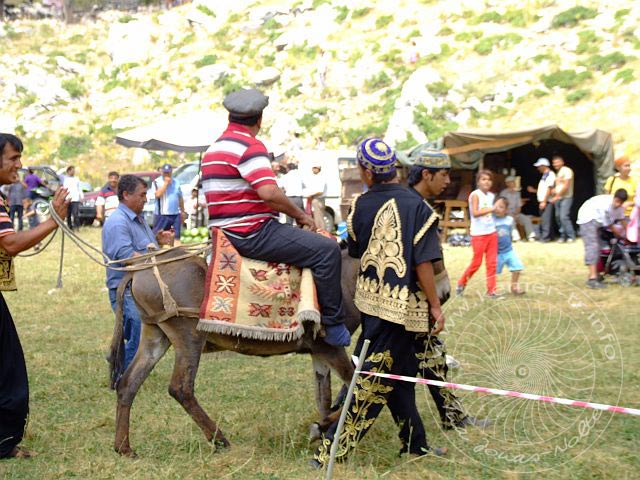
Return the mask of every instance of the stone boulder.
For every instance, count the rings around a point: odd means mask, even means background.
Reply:
[[[262,87],[266,87],[272,85],[277,82],[280,78],[281,74],[280,70],[274,67],[265,67],[265,68],[256,72],[252,75],[251,80],[256,86]]]

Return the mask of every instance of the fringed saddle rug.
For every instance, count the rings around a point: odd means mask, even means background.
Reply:
[[[246,338],[275,341],[291,341],[300,338],[304,333],[303,321],[312,321],[318,330],[320,326],[320,315],[313,278],[310,270],[282,264],[272,263],[241,257],[220,229],[212,229],[212,259],[207,272],[204,298],[200,311],[200,318],[197,329],[201,331],[235,335]]]

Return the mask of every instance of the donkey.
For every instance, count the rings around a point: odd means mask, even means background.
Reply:
[[[355,369],[345,349],[329,345],[319,336],[314,336],[310,328],[306,328],[303,337],[293,341],[263,341],[221,334],[196,331],[199,308],[203,300],[207,264],[201,257],[196,256],[157,265],[157,271],[147,269],[128,273],[119,285],[116,321],[109,357],[112,385],[117,392],[116,430],[114,448],[119,454],[135,457],[129,438],[131,405],[140,387],[154,367],[172,344],[175,350],[175,362],[168,393],[179,402],[203,432],[208,440],[225,447],[230,445],[220,429],[199,404],[194,394],[194,384],[202,352],[229,350],[247,355],[262,356],[280,355],[294,352],[311,354],[315,373],[316,401],[321,418],[319,425],[321,429],[328,427],[339,413],[331,411],[331,387],[330,370],[333,369],[344,383],[349,383]],[[125,288],[129,283],[143,322],[138,350],[131,364],[118,380],[123,361],[123,343],[122,302]],[[346,315],[346,326],[352,334],[360,324],[360,315],[353,302],[359,262],[350,258],[343,249],[342,278],[341,282]],[[173,311],[167,312],[167,292],[161,287],[164,282],[175,302]],[[185,254],[179,248],[163,254],[162,259],[169,259]]]

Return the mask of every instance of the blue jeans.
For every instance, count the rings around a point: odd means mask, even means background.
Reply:
[[[567,198],[562,198],[555,203],[555,212],[556,222],[559,228],[559,237],[562,239],[570,239],[575,240],[576,236],[573,224],[570,218],[570,211],[573,199],[571,196]]]
[[[139,345],[141,326],[141,319],[131,293],[130,287],[128,287],[125,292],[123,306],[123,315],[124,331],[125,347],[124,370],[126,370],[136,354]],[[116,309],[116,296],[117,288],[109,288],[109,299],[114,313]]]

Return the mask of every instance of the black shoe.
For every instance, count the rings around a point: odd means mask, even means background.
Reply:
[[[586,283],[587,287],[593,289],[601,289],[606,288],[606,285],[602,282],[601,282],[597,279],[589,279]]]
[[[310,459],[308,463],[310,467],[311,467],[317,470],[320,470],[324,468],[324,465],[317,460],[315,459]]]
[[[463,420],[456,424],[456,428],[465,428],[468,426],[474,426],[483,429],[493,424],[493,420],[489,419],[479,419],[475,417],[470,416],[466,416]]]
[[[411,455],[420,456],[424,456],[432,454],[439,457],[447,455],[449,449],[445,447],[421,447],[421,448],[413,450],[409,452]],[[400,455],[407,453],[407,447],[403,446],[400,451]]]

